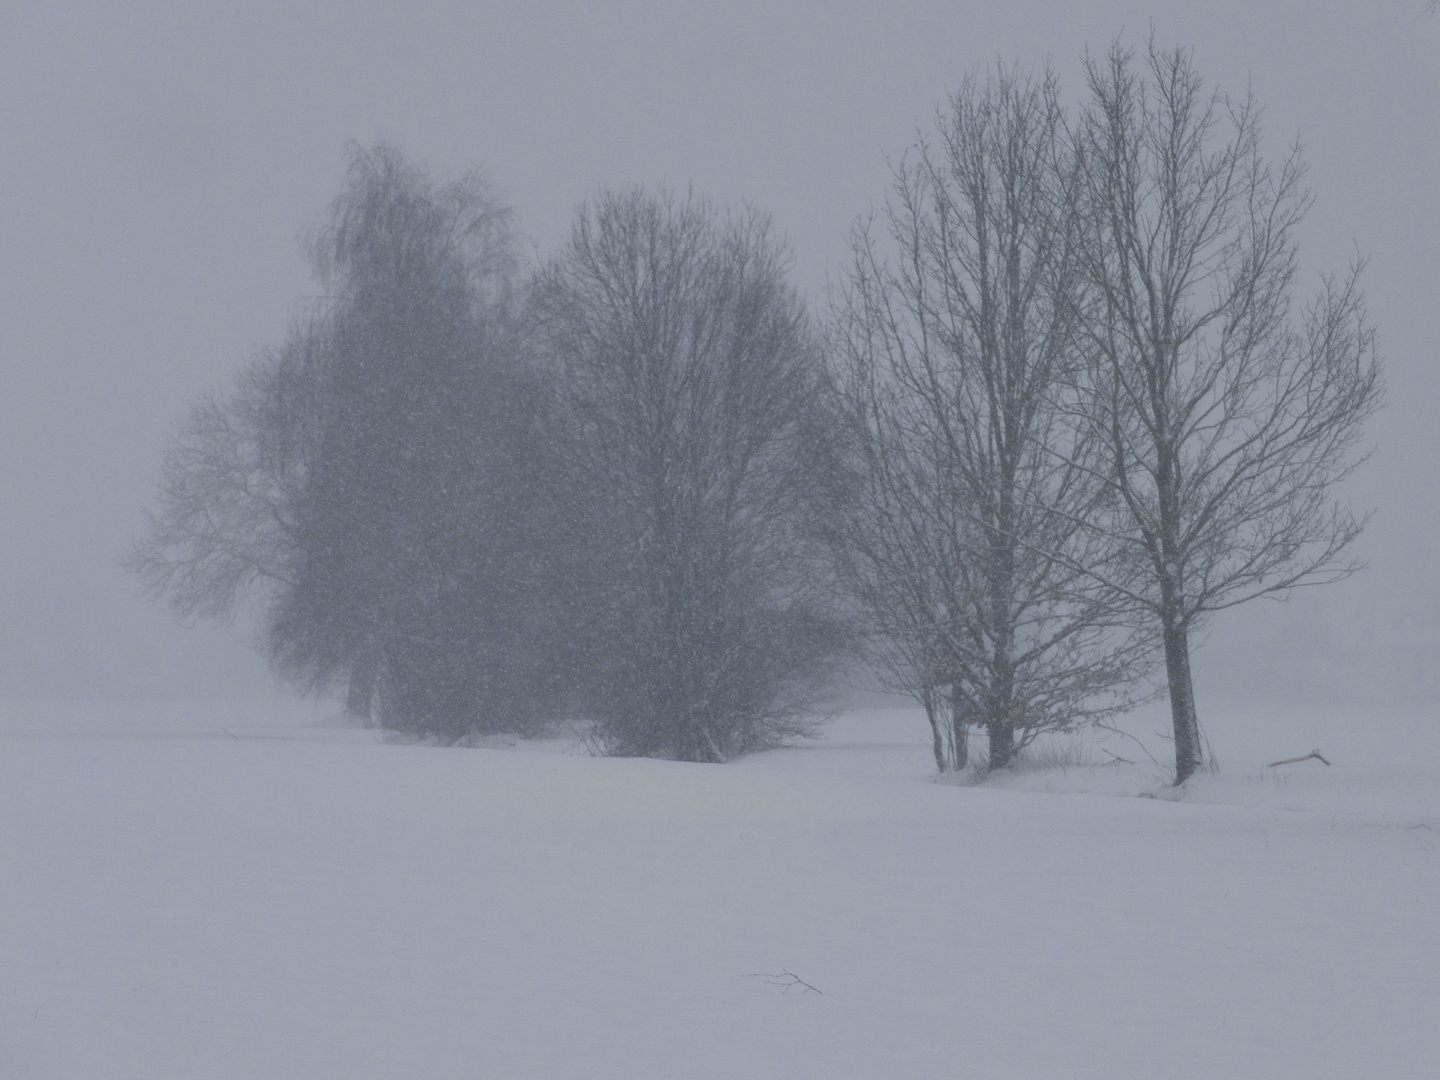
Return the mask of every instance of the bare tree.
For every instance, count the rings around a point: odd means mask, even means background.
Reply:
[[[925,706],[932,723],[937,763],[943,771],[965,765],[967,728],[978,722],[989,735],[989,768],[1001,768],[1034,736],[1116,708],[1135,676],[1133,649],[1116,623],[1108,589],[1086,572],[1109,558],[1108,543],[1083,526],[1103,498],[1092,433],[1070,424],[1068,394],[1080,354],[1077,177],[1066,149],[1064,117],[1052,73],[1031,79],[1001,68],[986,82],[967,81],[937,118],[938,144],[923,139],[897,171],[886,220],[895,260],[886,262],[868,228],[857,229],[849,284],[836,311],[839,380],[849,439],[848,497],[838,536],[848,578],[871,619],[889,669]],[[947,695],[949,723],[939,713]]]
[[[389,145],[352,151],[348,181],[312,242],[312,259],[326,295],[317,310],[320,435],[297,518],[298,552],[293,580],[273,609],[269,634],[272,655],[281,669],[311,686],[348,683],[352,708],[376,711],[387,726],[453,738],[517,712],[518,691],[487,703],[481,691],[511,682],[482,625],[491,612],[520,609],[510,583],[518,576],[496,566],[500,552],[524,549],[501,535],[507,516],[476,513],[498,497],[507,479],[500,463],[523,424],[524,400],[504,311],[510,275],[509,214],[478,174],[441,185]]]
[[[546,549],[537,518],[546,490],[539,424],[543,398],[507,309],[512,270],[507,212],[478,175],[440,185],[390,146],[352,150],[348,182],[312,243],[312,259],[326,295],[313,303],[285,346],[244,369],[230,393],[206,400],[196,409],[166,458],[158,509],[130,560],[144,580],[183,614],[222,615],[248,590],[261,602],[270,657],[282,672],[310,690],[345,686],[348,707],[398,729],[451,739],[475,730],[516,730],[544,711],[549,682],[547,606],[538,568]]]
[[[1251,599],[1345,577],[1358,566],[1347,552],[1364,522],[1330,499],[1329,489],[1355,466],[1354,447],[1383,392],[1373,333],[1366,321],[1357,265],[1344,277],[1326,278],[1313,302],[1297,313],[1292,302],[1297,271],[1295,232],[1309,205],[1298,146],[1275,165],[1262,155],[1259,109],[1251,98],[1233,102],[1205,89],[1186,50],[1159,51],[1152,40],[1143,62],[1117,42],[1103,60],[1086,60],[1090,102],[1077,131],[1084,162],[1085,270],[1089,285],[1083,312],[1092,363],[1084,420],[1106,445],[1111,514],[1089,520],[1124,549],[1134,579],[1106,578],[1160,625],[1174,725],[1177,783],[1184,781],[1203,760],[1189,661],[1190,634],[1207,614]]]
[[[723,216],[702,199],[631,189],[604,192],[580,211],[567,247],[537,276],[531,310],[557,377],[576,491],[587,493],[570,538],[582,551],[573,593],[583,597],[585,703],[603,747],[612,753],[719,762],[803,730],[795,694],[830,650],[830,630],[819,613],[803,559],[797,509],[805,498],[805,478],[797,443],[816,382],[817,354],[802,305],[786,281],[786,261],[764,215],[752,209]]]

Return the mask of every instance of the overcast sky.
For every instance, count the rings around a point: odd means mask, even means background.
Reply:
[[[1196,660],[1199,697],[1356,694],[1440,697],[1440,346],[1440,19],[1419,0],[1165,3],[1077,2],[697,3],[385,2],[0,2],[0,697],[231,697],[275,692],[243,626],[179,628],[115,566],[152,491],[163,446],[189,404],[283,332],[298,300],[313,289],[299,239],[340,188],[346,141],[386,138],[442,175],[484,165],[515,209],[529,252],[544,255],[565,235],[575,206],[602,183],[660,182],[766,208],[794,247],[797,284],[817,301],[842,265],[850,222],[884,198],[889,167],[960,79],[996,59],[1054,63],[1075,101],[1082,53],[1103,51],[1116,35],[1193,46],[1200,71],[1231,93],[1251,89],[1266,107],[1265,134],[1275,154],[1302,139],[1316,202],[1302,233],[1303,291],[1359,254],[1370,258],[1366,287],[1387,365],[1389,406],[1371,426],[1375,457],[1345,488],[1348,499],[1378,511],[1362,543],[1371,569],[1343,585],[1220,619]]]

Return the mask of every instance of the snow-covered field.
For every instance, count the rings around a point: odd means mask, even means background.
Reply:
[[[1440,1077],[1440,727],[1432,710],[1210,710],[1202,718],[1223,767],[1172,793],[1146,751],[1165,761],[1160,713],[1129,718],[1130,738],[1056,743],[1041,753],[1052,763],[977,786],[937,784],[918,713],[876,710],[843,716],[819,743],[718,766],[590,758],[563,743],[465,750],[383,744],[375,733],[324,725],[307,707],[7,705],[0,712],[0,1076],[7,1078],[244,1078],[876,1078]],[[1318,747],[1332,763],[1264,767]]]

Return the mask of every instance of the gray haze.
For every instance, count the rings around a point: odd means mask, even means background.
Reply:
[[[346,140],[387,138],[440,173],[486,164],[537,253],[550,253],[567,231],[574,207],[601,183],[661,182],[767,208],[793,243],[798,284],[817,300],[843,268],[849,223],[884,197],[889,167],[965,73],[994,60],[1053,61],[1078,99],[1080,54],[1123,32],[1138,46],[1152,24],[1160,42],[1193,45],[1201,72],[1235,93],[1250,85],[1267,110],[1264,127],[1274,154],[1298,136],[1306,146],[1316,204],[1302,231],[1303,295],[1319,273],[1368,254],[1367,293],[1387,364],[1389,405],[1370,429],[1375,457],[1345,488],[1354,504],[1378,509],[1360,547],[1372,568],[1341,586],[1223,616],[1197,654],[1199,699],[1372,695],[1391,700],[1440,697],[1440,569],[1435,558],[1440,509],[1440,19],[1421,0],[1215,3],[728,3],[265,3],[0,3],[0,697],[243,697],[275,693],[245,626],[178,628],[115,564],[136,531],[172,427],[196,396],[225,379],[254,349],[281,338],[296,300],[313,289],[299,240],[341,186]]]

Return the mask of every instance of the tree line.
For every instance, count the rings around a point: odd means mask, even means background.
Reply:
[[[556,720],[579,720],[602,752],[720,762],[808,731],[815,693],[858,656],[926,708],[940,770],[966,768],[971,731],[985,733],[987,768],[1003,768],[1036,735],[1108,716],[1143,697],[1161,659],[1173,716],[1178,783],[1204,760],[1189,664],[1191,637],[1213,611],[1350,574],[1362,521],[1331,497],[1383,392],[1356,264],[1299,299],[1296,231],[1310,203],[1299,147],[1271,160],[1262,148],[1258,105],[1207,88],[1187,51],[1152,45],[1139,55],[1119,45],[1085,62],[1086,99],[1067,110],[1055,74],[1002,67],[964,81],[897,165],[883,209],[852,229],[850,265],[818,314],[790,284],[788,252],[764,212],[643,187],[602,190],[581,207],[560,251],[528,271],[516,256],[512,216],[482,175],[442,183],[387,144],[352,149],[347,182],[308,244],[321,295],[300,312],[286,338],[192,410],[165,456],[156,506],[127,562],[183,616],[224,617],[241,601],[258,603],[268,657],[301,688],[344,691],[348,710],[410,735],[538,734]]]

